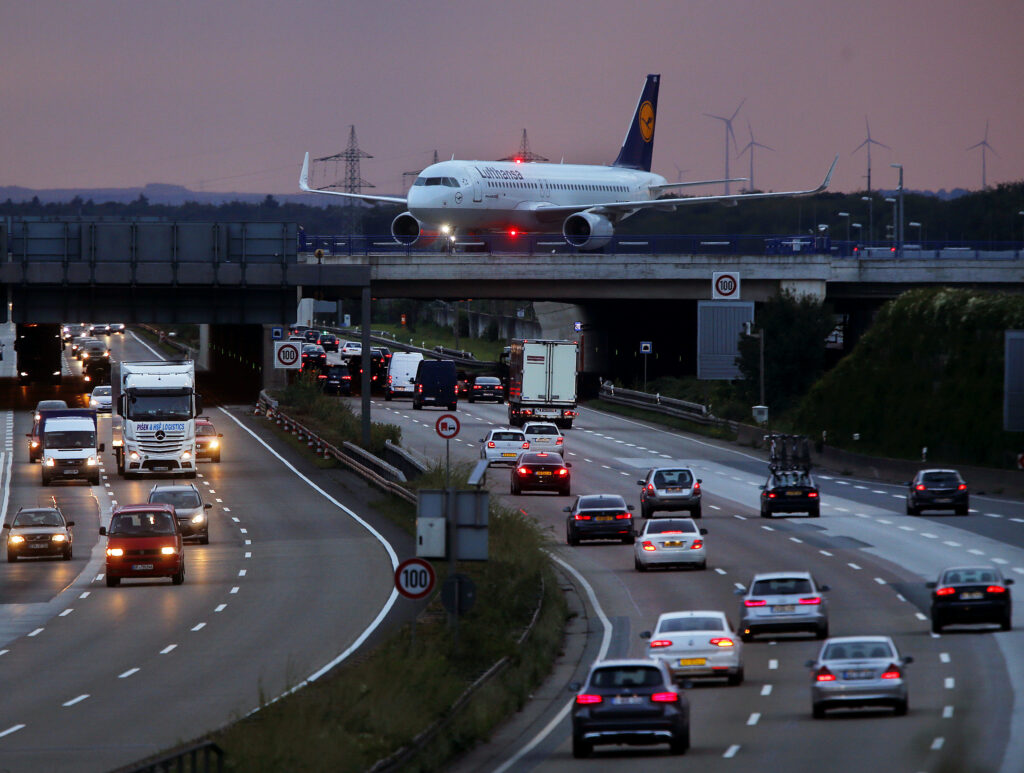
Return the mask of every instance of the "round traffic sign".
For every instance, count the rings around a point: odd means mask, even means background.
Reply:
[[[298,360],[300,355],[298,347],[293,344],[286,343],[279,346],[276,355],[278,361],[282,366],[289,367],[295,364]]]
[[[458,435],[460,430],[460,423],[457,417],[451,414],[442,414],[435,423],[435,428],[438,435],[445,439],[451,439]]]
[[[715,280],[715,288],[717,293],[722,296],[727,297],[734,295],[738,287],[738,283],[735,276],[731,274],[723,273],[718,276]]]
[[[432,565],[426,560],[419,558],[411,558],[401,563],[397,568],[394,576],[396,588],[400,594],[411,599],[419,599],[425,597],[433,590],[436,580],[436,576]]]

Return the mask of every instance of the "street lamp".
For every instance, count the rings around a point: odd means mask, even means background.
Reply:
[[[890,167],[895,168],[899,170],[898,188],[898,212],[899,216],[898,223],[896,230],[897,236],[897,253],[899,257],[902,257],[904,238],[904,219],[905,215],[904,202],[903,165],[898,163],[891,163]]]
[[[760,405],[765,406],[765,361],[764,357],[765,337],[765,331],[763,328],[757,333],[752,332],[752,322],[749,321],[744,323],[744,332],[746,336],[759,339],[759,364],[760,386]]]
[[[922,239],[922,223],[914,221],[911,221],[907,224],[912,227],[916,227],[918,230],[918,240],[919,246]]]
[[[887,230],[891,229],[892,232],[891,237],[894,243],[894,248],[897,237],[897,224],[898,220],[897,199],[892,197],[885,197],[885,202],[893,204],[893,222],[892,226],[887,226]]]
[[[1024,221],[1022,221],[1022,242],[1024,242]],[[1019,210],[1018,215],[1024,217],[1024,211],[1020,211]]]
[[[869,219],[868,242],[873,241],[873,196],[870,195],[866,196],[862,196],[860,200],[869,202]]]
[[[857,242],[858,244],[862,243],[862,224],[858,223],[851,223],[851,227],[857,229]]]
[[[850,212],[838,212],[837,216],[846,219],[846,240],[848,244],[850,240]]]

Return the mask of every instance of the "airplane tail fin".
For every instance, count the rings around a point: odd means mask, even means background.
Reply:
[[[648,74],[646,81],[620,152],[613,165],[650,172],[651,169],[655,123],[660,78],[660,74]]]

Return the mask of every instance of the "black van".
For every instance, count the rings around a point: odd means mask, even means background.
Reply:
[[[418,365],[414,384],[413,403],[413,409],[421,409],[425,404],[446,406],[450,410],[457,410],[457,377],[455,363],[449,360],[428,360],[424,359]]]

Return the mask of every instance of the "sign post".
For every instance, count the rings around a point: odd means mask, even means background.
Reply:
[[[640,344],[640,351],[644,356],[644,373],[643,382],[644,386],[643,390],[646,394],[647,384],[647,360],[648,356],[652,351],[652,342],[648,341],[642,341]]]
[[[445,482],[445,514],[448,525],[448,549],[449,578],[456,575],[455,537],[457,526],[455,520],[454,501],[454,493],[450,485],[450,440],[457,436],[461,427],[458,418],[452,414],[442,414],[435,423],[435,429],[438,435],[445,439],[446,449]],[[454,610],[450,612],[450,626],[457,626],[458,614],[457,602]]]

